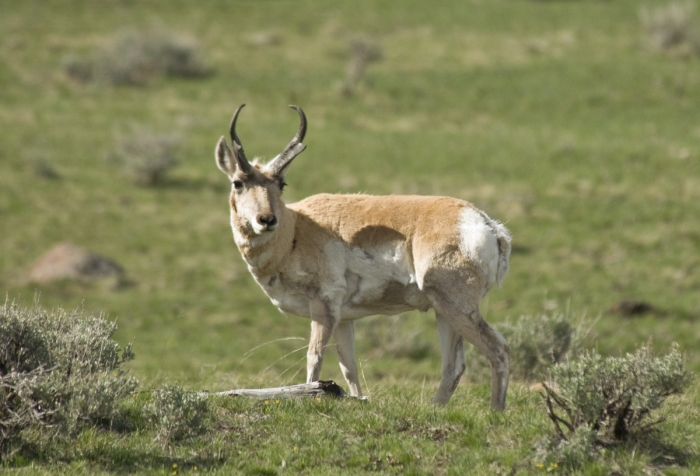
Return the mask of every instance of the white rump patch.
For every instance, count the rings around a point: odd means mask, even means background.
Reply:
[[[460,251],[471,260],[480,265],[488,281],[488,287],[490,287],[498,281],[500,284],[499,273],[499,246],[495,232],[485,215],[473,208],[464,208],[460,214],[459,222],[460,244]]]

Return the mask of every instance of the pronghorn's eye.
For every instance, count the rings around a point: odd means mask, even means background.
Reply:
[[[282,180],[279,184],[280,190],[284,190],[284,187],[287,186],[287,183],[283,181]]]
[[[239,180],[234,180],[232,183],[235,189],[237,190],[241,190],[243,187],[243,183]]]

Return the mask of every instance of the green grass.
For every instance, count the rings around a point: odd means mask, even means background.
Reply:
[[[154,432],[141,428],[127,435],[95,430],[87,430],[69,445],[54,449],[60,456],[52,466],[20,460],[24,465],[14,470],[12,474],[92,474],[96,472],[170,474],[277,474],[282,471],[297,474],[366,474],[379,472],[390,474],[532,474],[551,472],[562,474],[608,474],[612,468],[628,474],[639,474],[650,467],[671,474],[695,474],[698,466],[695,441],[700,437],[696,426],[689,431],[688,418],[697,419],[698,396],[669,400],[663,413],[668,419],[663,425],[664,433],[672,435],[654,446],[631,445],[605,451],[603,456],[574,472],[554,467],[534,451],[551,428],[537,393],[519,384],[512,385],[509,397],[512,410],[504,414],[490,412],[488,405],[489,388],[485,385],[467,386],[448,407],[435,407],[429,404],[432,390],[410,383],[404,384],[387,384],[368,402],[328,399],[276,400],[257,401],[233,398],[214,398],[213,425],[207,434],[164,449],[154,440]]]
[[[174,381],[193,389],[223,390],[241,386],[272,386],[302,381],[308,321],[277,312],[249,276],[233,242],[228,223],[228,182],[214,166],[213,149],[238,104],[248,103],[237,128],[249,156],[274,157],[295,133],[297,118],[286,104],[303,106],[309,120],[308,147],[288,173],[287,201],[322,192],[415,193],[451,195],[472,201],[512,230],[515,249],[503,290],[493,290],[483,307],[489,321],[554,310],[596,319],[594,345],[603,354],[620,355],[653,337],[655,348],[665,351],[676,340],[686,351],[690,369],[700,370],[698,319],[700,315],[700,112],[700,60],[667,56],[646,49],[636,1],[452,1],[437,7],[415,1],[329,3],[320,1],[98,2],[25,0],[0,4],[0,291],[26,304],[39,292],[43,306],[71,308],[83,302],[87,312],[105,312],[119,323],[118,340],[133,343],[137,358],[129,366],[146,390]],[[369,471],[460,474],[467,468],[484,475],[508,470],[528,455],[548,427],[537,396],[514,385],[505,417],[487,411],[487,387],[462,383],[447,409],[434,409],[428,404],[439,378],[439,354],[433,316],[410,313],[395,327],[400,339],[419,333],[431,345],[422,359],[388,355],[358,339],[358,354],[372,402],[284,402],[267,416],[258,402],[221,402],[221,412],[244,417],[220,428],[220,449],[201,466],[226,472],[276,472],[284,459],[293,472]],[[85,54],[125,27],[149,29],[155,25],[195,37],[215,75],[199,80],[160,78],[138,88],[85,85],[71,82],[60,68],[66,54]],[[177,132],[183,139],[182,163],[162,186],[141,189],[104,159],[119,134],[135,125],[156,132]],[[32,261],[56,242],[68,240],[110,257],[124,266],[131,284],[121,289],[71,283],[36,286],[21,281]],[[161,457],[148,439],[83,435],[71,461],[30,471],[170,471],[170,463],[188,464],[188,456]],[[355,96],[344,98],[338,92],[346,69],[346,38],[364,32],[383,46],[384,61],[371,65]],[[696,383],[668,424],[675,436],[699,432]],[[655,315],[627,319],[607,311],[622,298],[647,301],[659,310]],[[629,451],[606,460],[634,474],[651,462],[650,456]],[[389,329],[392,319],[370,318],[356,324],[359,337],[374,327]],[[52,181],[35,174],[30,158],[50,164],[61,178]],[[281,38],[278,45],[252,46],[251,35],[273,31]],[[329,353],[322,376],[342,382],[333,351]],[[693,474],[698,461],[684,468],[666,469],[673,474]],[[401,417],[415,423],[417,431],[400,430]],[[603,474],[608,467],[602,464],[583,474]],[[430,427],[449,435],[435,442]],[[119,461],[145,462],[136,468]]]

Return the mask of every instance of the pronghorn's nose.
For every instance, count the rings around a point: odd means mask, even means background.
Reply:
[[[273,214],[262,214],[257,216],[257,220],[260,225],[263,225],[269,228],[275,226],[277,223],[277,219],[275,215]]]

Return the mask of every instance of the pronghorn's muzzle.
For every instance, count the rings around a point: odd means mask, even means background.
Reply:
[[[273,231],[277,226],[278,222],[276,216],[273,214],[261,214],[256,217],[256,220],[260,226],[261,231]]]

